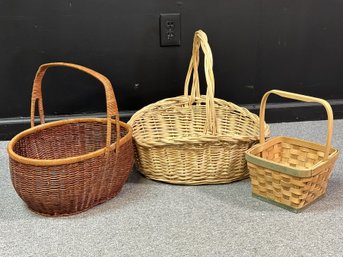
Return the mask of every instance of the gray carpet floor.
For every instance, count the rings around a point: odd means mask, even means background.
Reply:
[[[0,193],[0,256],[159,256],[343,256],[343,179],[341,158],[337,161],[333,175],[330,180],[326,196],[298,214],[294,213],[251,197],[250,181],[246,180],[226,185],[194,186],[179,186],[156,182],[146,179],[134,170],[120,194],[113,199],[86,212],[74,216],[59,218],[47,218],[31,212],[15,192],[10,181],[6,148],[8,142],[0,142]],[[324,143],[326,134],[326,121],[313,122],[283,123],[271,125],[272,135],[290,135]],[[333,144],[340,151],[343,146],[343,120],[336,120]]]

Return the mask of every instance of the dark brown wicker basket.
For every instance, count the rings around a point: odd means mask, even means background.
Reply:
[[[11,140],[8,146],[11,176],[14,187],[18,194],[28,206],[32,210],[44,215],[55,216],[75,214],[84,211],[112,198],[119,192],[126,181],[133,165],[132,128],[119,120],[117,105],[110,81],[102,75],[90,69],[75,64],[63,63],[49,63],[40,66],[37,72],[33,86],[31,108],[31,128],[20,133]],[[46,70],[54,66],[63,66],[78,69],[93,76],[103,84],[106,93],[107,111],[107,118],[89,118],[62,120],[44,124],[44,115],[41,90],[41,83]],[[40,118],[42,125],[34,126],[35,107],[37,99]]]

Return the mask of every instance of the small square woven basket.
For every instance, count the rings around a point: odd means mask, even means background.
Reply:
[[[266,141],[264,136],[260,136],[260,143],[251,148],[246,152],[246,156],[252,187],[253,196],[295,212],[300,211],[325,193],[335,162],[338,157],[338,151],[331,147],[332,136],[333,132],[333,116],[332,109],[328,102],[322,99],[302,95],[278,90],[271,90],[264,95],[261,102],[260,115],[260,122],[264,125],[266,103],[268,96],[272,93],[286,98],[308,102],[316,102],[321,104],[325,107],[328,117],[328,128],[326,145],[289,137],[276,137]],[[263,135],[264,126],[260,126],[260,134]]]

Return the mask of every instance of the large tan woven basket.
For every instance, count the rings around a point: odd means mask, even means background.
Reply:
[[[260,143],[248,150],[246,154],[250,175],[253,195],[259,198],[296,212],[300,210],[308,205],[326,192],[327,185],[335,162],[338,157],[338,151],[331,147],[333,128],[333,115],[331,107],[327,101],[317,98],[276,90],[271,90],[264,95],[261,102],[260,115],[261,128]],[[287,137],[275,137],[265,142],[263,132],[266,102],[268,97],[271,93],[287,98],[308,102],[317,102],[323,105],[327,111],[328,119],[328,128],[326,145],[319,144],[299,139]]]
[[[128,123],[133,127],[136,163],[141,173],[151,179],[177,184],[186,184],[190,185],[227,183],[248,177],[247,165],[244,157],[245,151],[257,142],[259,135],[259,118],[246,109],[220,99],[214,98],[215,83],[214,82],[212,53],[205,33],[199,30],[195,33],[193,45],[193,52],[185,82],[184,95],[162,100],[147,106],[134,114]],[[200,45],[204,53],[204,63],[207,86],[207,95],[200,95],[199,77],[198,73]],[[188,86],[192,75],[193,79],[191,95],[188,95]],[[266,137],[269,132],[269,127],[264,124]]]
[[[33,85],[31,108],[31,128],[20,133],[11,140],[8,146],[11,176],[14,188],[30,209],[41,214],[53,216],[74,214],[86,210],[115,196],[120,190],[127,179],[133,164],[132,129],[126,124],[119,121],[117,105],[113,90],[110,81],[102,75],[90,69],[75,64],[63,63],[48,63],[39,67]],[[47,68],[61,66],[73,68],[87,73],[100,81],[105,89],[107,105],[107,118],[90,118],[63,120],[44,124],[44,115],[41,88],[42,80]],[[34,126],[35,110],[36,101],[38,101],[39,113],[42,125]]]

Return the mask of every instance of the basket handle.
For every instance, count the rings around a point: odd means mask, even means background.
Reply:
[[[323,105],[325,107],[327,114],[328,121],[328,125],[326,145],[324,157],[324,160],[327,160],[328,158],[331,146],[333,130],[333,114],[332,109],[329,103],[326,101],[322,99],[314,97],[293,93],[288,92],[279,90],[271,90],[264,94],[264,95],[261,101],[260,112],[259,117],[260,115],[260,142],[262,145],[265,141],[264,134],[265,127],[264,129],[265,114],[266,104],[268,96],[273,93],[282,97],[296,100],[306,102],[316,102]]]
[[[79,70],[88,74],[92,76],[98,80],[102,83],[105,89],[106,100],[107,110],[107,125],[106,144],[106,148],[110,151],[111,139],[111,121],[113,116],[115,116],[116,122],[116,126],[117,142],[119,142],[120,138],[120,131],[119,114],[117,104],[111,83],[106,77],[99,73],[95,71],[77,64],[58,62],[53,63],[47,63],[40,66],[36,74],[33,85],[31,103],[31,127],[34,127],[35,111],[35,106],[38,99],[38,107],[41,124],[45,124],[44,114],[42,94],[41,86],[43,77],[45,73],[48,68],[58,66],[67,67]],[[119,147],[119,143],[117,143],[116,148],[118,153]]]
[[[205,133],[209,133],[214,135],[217,133],[216,118],[214,103],[215,81],[213,71],[213,58],[210,46],[209,47],[207,36],[201,29],[195,32],[193,41],[193,45],[192,56],[190,61],[188,70],[185,81],[184,88],[184,94],[187,98],[189,95],[189,88],[190,78],[193,73],[193,79],[192,83],[191,94],[189,98],[189,105],[192,105],[195,101],[196,98],[200,98],[200,94],[199,75],[198,71],[199,63],[199,50],[201,45],[202,50],[204,54],[204,68],[207,85],[206,100],[206,112]]]

